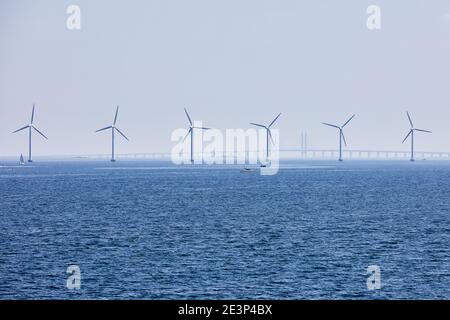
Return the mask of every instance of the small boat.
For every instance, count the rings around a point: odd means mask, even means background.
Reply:
[[[260,163],[260,167],[263,168],[268,167],[266,166],[270,165],[271,162],[270,161],[266,161],[266,162],[263,163],[263,162]]]
[[[239,171],[242,173],[250,173],[255,171],[255,169],[247,168],[245,167]]]
[[[19,162],[20,165],[24,165],[25,164],[24,159],[22,154],[21,154]]]

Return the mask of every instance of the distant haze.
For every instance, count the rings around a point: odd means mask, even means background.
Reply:
[[[432,130],[433,134],[416,134],[416,150],[450,151],[450,0],[422,1],[376,1],[354,0],[315,1],[285,0],[192,0],[108,1],[0,0],[0,156],[15,155],[27,152],[27,132],[10,133],[30,122],[32,104],[36,103],[35,125],[50,138],[46,141],[34,135],[34,155],[110,153],[110,134],[93,132],[112,123],[116,105],[120,105],[117,125],[131,140],[117,139],[117,153],[170,151],[173,145],[169,138],[174,129],[189,126],[182,107],[187,107],[193,119],[203,121],[204,125],[221,129],[250,127],[249,122],[267,123],[279,113],[283,113],[276,126],[280,131],[281,147],[299,147],[301,130],[307,130],[311,147],[337,148],[338,133],[320,122],[341,124],[353,114],[357,114],[345,131],[349,148],[409,150],[409,145],[400,143],[410,128],[404,111],[409,110],[417,128]],[[366,28],[367,7],[372,4],[381,6],[381,30],[371,31]],[[66,9],[71,3],[81,7],[81,30],[68,30]]]

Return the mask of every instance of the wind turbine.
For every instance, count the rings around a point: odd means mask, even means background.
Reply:
[[[411,134],[411,157],[410,161],[414,161],[414,132],[417,131],[429,133],[433,133],[431,131],[420,129],[414,128],[414,126],[408,111],[406,111],[407,116],[410,124],[411,126],[410,130],[402,142],[403,144]]]
[[[273,144],[273,140],[272,135],[270,129],[271,127],[281,115],[281,113],[279,113],[268,126],[267,126],[260,124],[255,123],[251,123],[249,124],[264,128],[266,131],[266,159],[270,158],[269,157],[269,136]]]
[[[347,145],[346,140],[343,132],[343,128],[355,117],[355,114],[354,113],[342,126],[338,126],[333,124],[327,123],[322,123],[325,125],[336,128],[339,130],[339,161],[343,161],[342,156],[342,140],[344,143],[346,147]]]
[[[188,119],[190,126],[188,131],[186,135],[183,140],[183,142],[185,141],[189,134],[190,134],[190,143],[191,141],[190,150],[190,160],[192,164],[194,162],[193,155],[193,149],[194,133],[194,129],[206,130],[210,130],[212,128],[202,127],[195,127],[185,107],[184,110]]]
[[[119,106],[117,106],[113,124],[112,125],[95,131],[95,132],[99,132],[104,130],[111,129],[112,139],[112,153],[111,162],[115,162],[115,131],[116,131],[128,141],[130,140],[116,127],[116,123],[118,114]]]
[[[44,134],[35,127],[33,123],[34,119],[35,104],[33,104],[31,119],[30,124],[27,125],[13,132],[14,133],[24,130],[28,128],[29,134],[29,157],[28,162],[32,162],[32,131],[33,129],[42,136],[46,139],[48,139]]]

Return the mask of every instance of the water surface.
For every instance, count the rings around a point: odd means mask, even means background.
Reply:
[[[424,162],[304,162],[284,164],[276,176],[262,176],[257,173],[240,173],[240,166],[174,166],[167,162],[121,161],[113,164],[105,162],[37,162],[20,168],[14,163],[0,162],[0,299],[105,299],[109,298],[130,299],[249,299],[258,298],[291,299],[450,299],[450,163],[433,161]],[[380,265],[382,290],[369,291],[366,285],[368,265]],[[66,270],[69,264],[79,265],[81,270],[81,290],[68,290]]]

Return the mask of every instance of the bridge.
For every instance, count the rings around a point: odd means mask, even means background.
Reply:
[[[358,160],[406,160],[410,158],[410,151],[400,150],[379,150],[357,149],[348,149],[342,151],[344,160],[349,160],[353,159]],[[279,150],[279,155],[280,159],[293,160],[333,160],[339,157],[339,149],[301,149],[289,148]],[[116,154],[116,158],[121,159],[130,159],[167,160],[171,160],[171,153],[167,152],[161,152],[157,153],[130,153]],[[450,160],[450,152],[434,151],[415,151],[415,158],[418,160],[424,159],[431,160]],[[235,151],[230,152],[211,154],[212,157],[233,157],[243,159],[247,159],[250,157],[257,157],[258,151]],[[99,159],[108,159],[112,156],[109,154],[91,154],[80,156],[72,156],[72,158]],[[201,158],[202,154],[198,153],[194,153],[194,158]],[[209,156],[203,152],[203,158]],[[263,154],[262,150],[259,154]]]
[[[397,159],[409,159],[411,155],[410,151],[400,150],[379,150],[357,149],[350,149],[348,150],[342,150],[343,158],[346,159]],[[301,150],[289,149],[284,149],[279,151],[281,152],[297,153],[299,159],[333,159],[339,157],[339,150],[319,149],[305,149]],[[432,151],[415,151],[414,155],[416,159],[450,159],[450,152]]]

